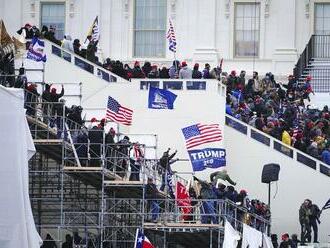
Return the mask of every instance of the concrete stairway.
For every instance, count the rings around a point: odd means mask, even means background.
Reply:
[[[299,81],[303,81],[307,75],[313,76],[312,77],[312,85],[315,92],[330,92],[330,58],[312,58],[303,73]]]

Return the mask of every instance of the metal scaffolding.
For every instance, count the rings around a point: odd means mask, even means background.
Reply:
[[[29,163],[29,186],[31,203],[36,225],[43,239],[49,232],[58,244],[64,243],[66,234],[73,234],[73,242],[79,247],[111,248],[110,247],[130,248],[134,246],[136,228],[141,229],[157,247],[191,247],[192,241],[196,247],[220,247],[223,239],[224,220],[228,219],[237,230],[242,228],[241,217],[248,214],[246,210],[227,200],[203,199],[195,199],[188,215],[178,201],[170,197],[166,188],[164,192],[160,191],[156,199],[146,198],[146,187],[148,178],[152,178],[157,187],[162,183],[161,176],[162,172],[157,159],[142,159],[136,171],[129,171],[132,161],[129,155],[123,152],[122,146],[129,151],[133,144],[106,144],[105,139],[105,134],[102,130],[103,143],[79,142],[79,135],[87,135],[80,126],[65,117],[65,107],[63,103],[53,103],[41,102],[38,97],[32,95],[26,103],[28,111],[27,118],[37,151]],[[269,227],[269,221],[249,213],[250,224],[265,233]],[[173,174],[173,189],[175,193],[175,182],[179,181],[186,186],[188,182],[177,174]],[[214,208],[211,213],[203,211],[205,202],[211,202]],[[137,176],[139,180],[129,180],[128,173]],[[206,224],[203,218],[210,220]],[[155,212],[155,203],[158,207]]]

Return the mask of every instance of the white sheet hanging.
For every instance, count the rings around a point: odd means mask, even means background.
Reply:
[[[245,224],[243,224],[243,235],[242,244],[242,248],[246,248],[249,244],[249,248],[258,248],[262,247],[262,233],[251,227]]]
[[[36,229],[33,217],[29,198],[28,183],[28,161],[33,155],[35,151],[34,145],[26,119],[24,105],[24,93],[22,89],[10,89],[0,86],[0,162],[0,228],[0,248],[39,248],[42,243],[42,241]]]
[[[240,240],[240,236],[238,231],[235,230],[229,222],[229,221],[226,220],[225,225],[224,237],[223,248],[236,248],[239,240]]]

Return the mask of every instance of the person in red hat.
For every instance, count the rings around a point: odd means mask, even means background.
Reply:
[[[39,95],[38,91],[37,90],[37,85],[33,83],[29,83],[31,84],[27,84],[26,89],[27,93],[26,91],[25,108],[27,109],[26,113],[29,115],[35,115],[36,111],[36,105]]]
[[[91,117],[90,123],[88,127],[88,130],[90,130],[95,126],[97,126],[97,120],[94,116],[92,119]]]
[[[303,87],[304,91],[303,97],[304,99],[308,99],[308,101],[310,101],[310,97],[309,96],[311,92],[314,96],[315,95],[314,91],[313,91],[311,83],[312,78],[309,74],[305,79],[305,83]]]
[[[192,77],[192,70],[189,68],[188,67],[186,62],[184,60],[181,65],[181,68],[179,72],[179,78],[182,79],[191,79]]]

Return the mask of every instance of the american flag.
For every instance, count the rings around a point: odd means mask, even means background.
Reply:
[[[92,40],[96,42],[97,41],[99,40],[100,35],[98,21],[98,16],[96,16],[95,20],[94,20],[92,25],[89,30],[88,35],[91,35],[92,36]]]
[[[169,28],[167,34],[167,38],[169,42],[169,50],[175,53],[176,51],[176,39],[173,25],[171,19],[169,19]]]
[[[121,123],[125,125],[131,125],[132,121],[132,118],[133,110],[127,108],[122,106],[114,99],[110,96],[109,95],[107,106],[106,116],[107,118],[116,122]]]
[[[202,144],[209,143],[222,140],[222,134],[218,124],[201,124],[199,123],[194,125],[183,128],[182,131],[186,141],[186,146],[188,150],[192,148]]]

